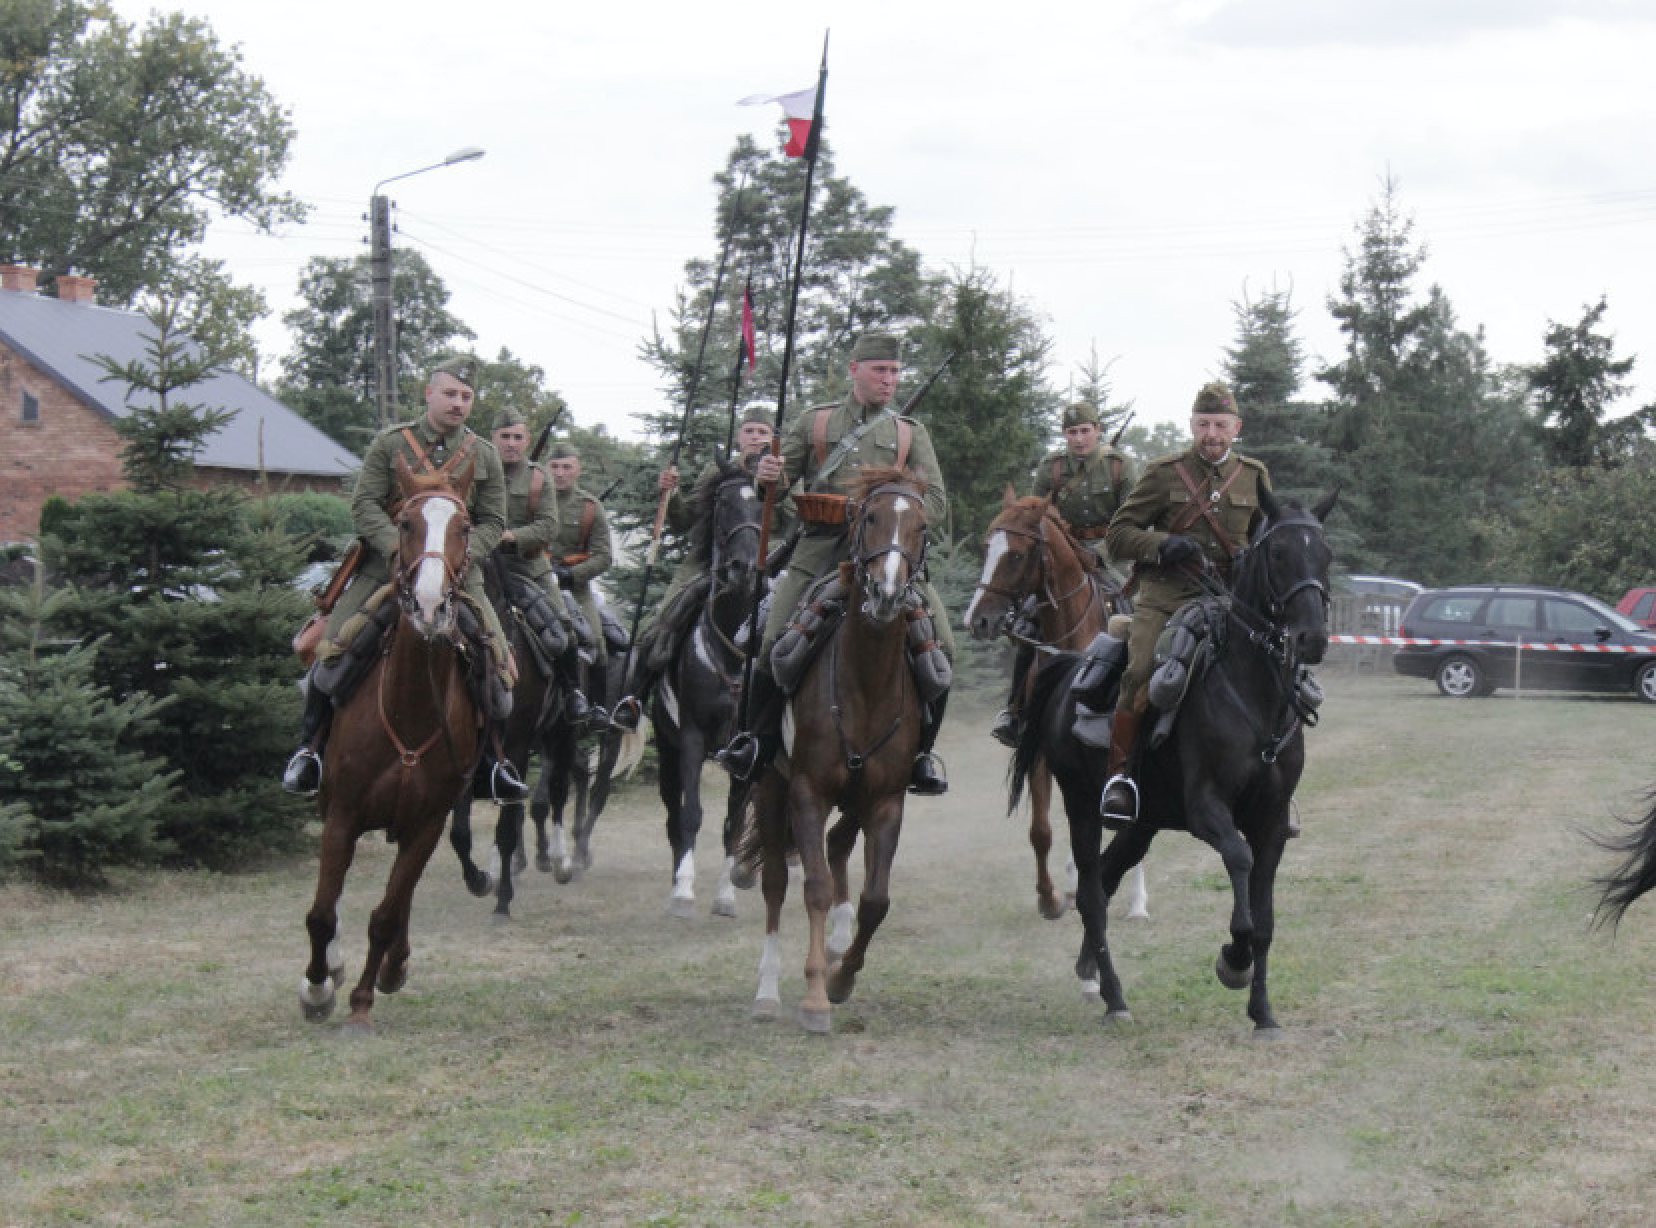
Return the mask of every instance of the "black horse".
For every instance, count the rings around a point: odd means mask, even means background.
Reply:
[[[530,814],[536,829],[536,867],[551,874],[562,885],[579,877],[593,863],[589,839],[609,797],[613,774],[619,769],[624,749],[631,743],[634,752],[633,765],[642,751],[642,739],[611,723],[595,735],[586,727],[574,727],[560,715],[550,733],[542,770],[532,799]],[[622,694],[625,653],[612,642],[606,665],[606,695]],[[574,818],[566,832],[566,808]],[[520,848],[518,866],[523,868],[525,855]],[[547,823],[549,816],[553,826],[549,837]]]
[[[699,614],[655,688],[651,717],[659,759],[659,790],[667,812],[666,829],[673,860],[673,882],[668,913],[684,919],[694,915],[694,852],[703,817],[700,789],[703,762],[732,736],[739,703],[744,657],[735,640],[750,612],[762,573],[757,561],[762,507],[749,472],[737,463],[720,461],[718,474],[703,483],[692,496],[698,519],[691,540],[692,555],[707,565],[710,582]],[[740,788],[731,788],[723,832],[725,857],[712,911],[715,915],[736,916],[735,890],[731,880],[732,858],[741,827]]]
[[[1656,887],[1656,787],[1647,795],[1651,807],[1642,818],[1625,820],[1621,833],[1610,836],[1588,835],[1602,849],[1623,855],[1624,859],[1614,871],[1593,881],[1602,893],[1595,915],[1595,923],[1615,928],[1635,901]]]
[[[1207,666],[1193,678],[1174,727],[1164,742],[1139,754],[1140,818],[1121,827],[1100,853],[1104,829],[1099,800],[1107,777],[1106,754],[1075,739],[1071,684],[1081,658],[1064,653],[1042,669],[1010,772],[1013,806],[1038,755],[1045,753],[1064,800],[1078,875],[1076,906],[1085,930],[1076,973],[1085,981],[1096,975],[1109,1020],[1132,1020],[1105,939],[1108,902],[1127,871],[1141,860],[1159,830],[1185,830],[1220,853],[1232,883],[1231,941],[1221,947],[1215,972],[1227,988],[1251,987],[1247,1011],[1259,1034],[1276,1030],[1267,992],[1268,957],[1274,930],[1274,880],[1289,833],[1290,804],[1304,766],[1303,705],[1297,684],[1301,667],[1320,663],[1327,646],[1328,573],[1332,555],[1321,526],[1338,496],[1332,493],[1311,509],[1261,493],[1263,520],[1233,567],[1234,582]]]

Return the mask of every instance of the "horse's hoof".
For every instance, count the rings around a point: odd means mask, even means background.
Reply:
[[[1251,963],[1243,968],[1234,970],[1221,955],[1216,959],[1215,972],[1218,979],[1227,989],[1238,990],[1246,988],[1252,983],[1253,967]]]
[[[1281,1041],[1285,1038],[1285,1032],[1280,1026],[1274,1023],[1257,1026],[1252,1034],[1254,1040],[1264,1043],[1275,1043]]]
[[[1130,1025],[1134,1022],[1131,1012],[1125,1009],[1107,1011],[1103,1020],[1105,1025],[1114,1027]]]
[[[831,1012],[827,1010],[810,1009],[802,1006],[796,1010],[796,1020],[801,1029],[808,1033],[822,1035],[831,1034]]]
[[[721,894],[715,898],[710,910],[711,915],[724,917],[735,918],[737,914],[736,902],[733,896],[729,897]]]
[[[466,880],[466,885],[470,893],[477,898],[485,898],[495,890],[495,882],[493,876],[481,870],[474,876],[467,875]]]
[[[303,1017],[308,1022],[319,1022],[325,1020],[332,1014],[336,1000],[335,982],[326,980],[318,985],[313,985],[306,980],[302,979],[299,996]]]
[[[1142,907],[1138,907],[1129,910],[1125,915],[1125,919],[1130,920],[1138,920],[1149,921],[1149,916],[1147,909]]]
[[[758,877],[754,869],[737,866],[732,868],[730,878],[732,885],[739,890],[749,890],[757,885]]]
[[[537,853],[536,860],[536,866],[539,871],[543,873],[551,873],[554,869],[554,862],[548,853]]]
[[[1103,1001],[1100,984],[1097,980],[1087,980],[1080,983],[1082,1002],[1089,1004],[1102,1004]]]
[[[781,1018],[782,1008],[780,1000],[775,998],[755,998],[750,1013],[750,1018],[755,1021],[762,1022],[773,1022]]]
[[[376,988],[378,992],[387,995],[395,994],[406,984],[409,966],[405,963],[395,968],[383,967],[376,981]]]
[[[1056,921],[1063,917],[1067,909],[1066,902],[1055,897],[1039,897],[1038,902],[1038,909],[1040,916],[1049,921]]]
[[[675,918],[684,920],[695,919],[695,904],[693,898],[687,898],[672,896],[669,901],[667,908],[667,914]]]
[[[508,911],[504,911],[496,910],[490,914],[490,924],[496,926],[504,926],[510,924],[513,919],[511,915]]]
[[[829,971],[826,981],[826,990],[830,1003],[841,1006],[853,996],[856,980],[855,975],[846,975],[840,969],[839,965],[835,965]]]

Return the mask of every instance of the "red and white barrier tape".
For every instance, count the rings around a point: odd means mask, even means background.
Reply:
[[[1435,639],[1393,636],[1329,635],[1329,643],[1383,646],[1464,646],[1490,648],[1511,648],[1523,651],[1550,651],[1582,653],[1656,655],[1656,646],[1554,643],[1497,641],[1482,639]]]

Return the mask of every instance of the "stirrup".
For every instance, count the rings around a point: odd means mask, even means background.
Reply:
[[[908,791],[921,796],[941,796],[948,791],[948,783],[941,760],[931,752],[927,751],[917,755],[911,768],[911,775]]]
[[[1132,822],[1137,819],[1140,799],[1137,785],[1133,778],[1123,773],[1118,773],[1107,782],[1100,799],[1100,814],[1106,821]],[[1112,791],[1117,790],[1118,786],[1124,788],[1130,796],[1130,806],[1127,813],[1120,813],[1118,808],[1112,809],[1108,804]]]
[[[997,715],[990,731],[991,736],[998,742],[1009,749],[1017,749],[1022,724],[1021,717],[1010,708],[1003,708]]]
[[[609,715],[610,722],[615,726],[627,732],[633,732],[639,727],[643,714],[642,702],[630,693],[619,700]]]
[[[292,757],[284,770],[282,785],[286,792],[301,796],[313,796],[319,791],[323,767],[322,760],[310,746],[302,746]]]
[[[759,755],[759,740],[752,732],[743,730],[736,733],[729,744],[714,756],[716,762],[737,781],[744,783],[749,782],[756,768]]]
[[[509,762],[503,759],[495,760],[491,758],[484,761],[489,770],[484,788],[480,789],[474,784],[474,796],[491,800],[498,805],[524,801],[530,796],[531,791],[517,775]]]

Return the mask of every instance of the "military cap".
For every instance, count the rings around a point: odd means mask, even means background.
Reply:
[[[774,403],[759,401],[747,403],[742,412],[741,419],[742,424],[760,423],[770,426],[774,426],[776,407]]]
[[[858,337],[851,350],[850,361],[900,361],[899,340],[895,335],[883,333],[867,333]]]
[[[527,419],[523,412],[517,408],[508,406],[501,409],[494,415],[493,430],[499,430],[507,428],[527,425]]]
[[[1223,413],[1240,415],[1233,393],[1223,382],[1208,382],[1199,390],[1192,407],[1192,415]]]
[[[565,442],[559,442],[552,445],[548,453],[549,459],[579,459],[579,454],[572,444]]]
[[[454,354],[445,357],[432,368],[432,375],[446,373],[467,386],[475,389],[479,365],[476,359],[468,355]]]
[[[1088,401],[1076,401],[1067,406],[1063,411],[1062,424],[1064,428],[1088,424],[1099,426],[1101,421],[1098,409]]]

